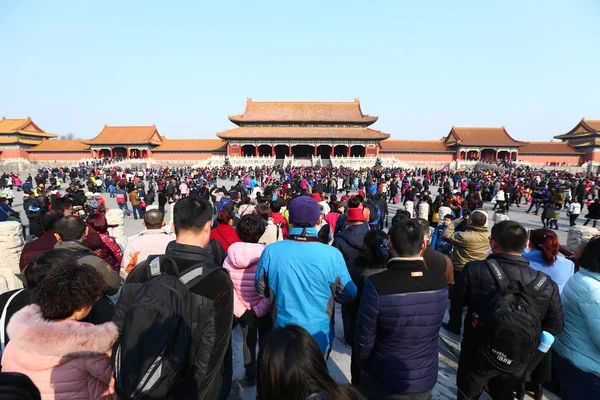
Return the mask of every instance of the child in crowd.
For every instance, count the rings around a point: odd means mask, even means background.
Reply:
[[[447,228],[452,222],[452,214],[446,214],[443,218],[442,223],[438,225],[435,229],[432,237],[430,246],[434,249],[440,252],[449,256],[451,255],[453,246],[448,242],[443,239],[443,234]]]

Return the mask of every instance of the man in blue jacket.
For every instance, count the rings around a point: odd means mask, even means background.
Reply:
[[[428,269],[424,262],[422,255],[426,247],[423,230],[415,219],[404,219],[390,229],[390,246],[394,257],[388,262],[386,270],[372,276],[366,281],[356,324],[356,332],[352,357],[357,361],[363,372],[358,387],[368,399],[401,399],[406,400],[429,399],[438,377],[438,336],[448,302],[448,287],[443,275]]]
[[[288,207],[291,227],[289,239],[269,244],[262,253],[255,276],[255,285],[259,295],[271,298],[274,328],[295,324],[304,328],[313,335],[324,355],[329,354],[334,336],[334,300],[343,303],[351,302],[355,298],[357,289],[348,272],[342,254],[335,248],[318,242],[316,226],[322,216],[319,205],[312,197],[302,196],[292,200]]]

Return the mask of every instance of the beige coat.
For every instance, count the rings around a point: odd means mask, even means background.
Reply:
[[[443,235],[443,239],[450,243],[454,246],[452,256],[452,262],[455,271],[461,271],[466,263],[477,260],[482,260],[487,257],[489,250],[489,233],[487,228],[483,227],[469,227],[465,232],[454,232],[458,222],[455,221],[448,226]]]

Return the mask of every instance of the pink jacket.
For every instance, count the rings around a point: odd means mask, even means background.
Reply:
[[[38,305],[29,305],[14,314],[9,323],[7,329],[10,340],[2,357],[2,372],[18,372],[28,375],[39,389],[43,400],[51,400],[116,399],[109,353],[118,336],[117,326],[113,322],[97,325],[70,320],[59,322],[45,320]]]
[[[241,317],[248,310],[252,309],[256,313],[257,317],[263,317],[270,311],[270,299],[260,297],[257,292],[254,285],[254,280],[258,263],[265,246],[261,244],[238,242],[231,245],[227,252],[227,256],[223,265],[229,272],[235,292],[234,297],[234,316]]]

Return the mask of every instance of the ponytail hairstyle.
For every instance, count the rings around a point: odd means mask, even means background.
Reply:
[[[557,258],[560,246],[558,238],[555,232],[549,229],[544,228],[540,229],[537,229],[530,231],[530,248],[536,250],[541,250],[543,261],[549,266],[553,266]]]
[[[387,262],[391,257],[391,253],[388,244],[388,235],[381,230],[372,230],[365,235],[364,242],[366,256],[369,261],[369,267],[377,268],[381,266],[385,266]]]
[[[233,213],[229,208],[225,208],[217,212],[216,221],[219,224],[228,224],[233,218]]]

